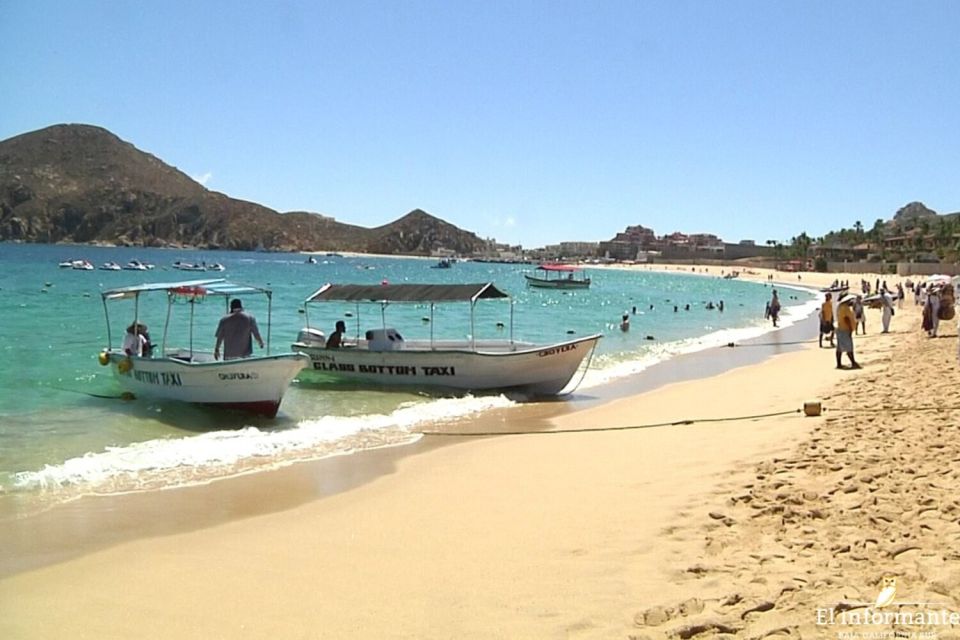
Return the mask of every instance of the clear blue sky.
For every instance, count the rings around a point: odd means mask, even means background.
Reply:
[[[378,226],[417,207],[483,236],[531,247],[567,240],[604,240],[631,224],[650,226],[657,232],[714,232],[729,241],[787,239],[803,231],[814,237],[860,220],[867,227],[916,199],[942,214],[960,210],[960,1],[582,1],[343,0],[331,2],[0,0],[0,139],[59,123],[95,123],[205,183],[209,188],[282,211],[310,210],[363,226]]]

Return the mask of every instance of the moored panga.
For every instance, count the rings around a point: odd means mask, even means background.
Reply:
[[[513,339],[513,308],[510,304],[510,336],[499,339],[476,339],[475,307],[480,300],[509,299],[508,295],[491,283],[475,284],[437,284],[325,285],[308,297],[304,304],[308,322],[291,349],[308,354],[312,365],[301,374],[300,380],[319,384],[342,383],[376,386],[396,386],[474,392],[502,390],[515,391],[534,396],[556,395],[564,389],[591,354],[602,335],[598,334],[542,345]],[[354,335],[344,337],[338,346],[331,348],[324,333],[309,324],[309,309],[314,303],[355,302]],[[430,315],[423,318],[430,326],[430,339],[408,340],[394,327],[386,325],[386,312],[388,305],[402,304],[429,305]],[[470,338],[457,340],[433,338],[436,304],[468,303],[470,307]],[[361,316],[361,304],[380,307],[378,326],[364,325]]]
[[[269,417],[276,415],[285,392],[296,375],[310,362],[308,357],[299,353],[270,354],[270,329],[271,323],[269,303],[272,295],[268,289],[231,283],[221,279],[166,283],[155,283],[106,290],[101,293],[107,318],[108,346],[100,354],[100,363],[111,367],[122,388],[133,395],[244,410]],[[265,345],[266,355],[218,360],[212,352],[193,348],[195,306],[209,298],[224,301],[224,310],[231,297],[262,294],[269,301]],[[129,353],[123,348],[114,348],[111,333],[108,301],[134,300],[133,328],[141,327],[140,296],[147,293],[164,293],[167,298],[167,319],[158,355]],[[187,346],[168,346],[168,332],[173,308],[176,303],[189,305],[189,340]],[[212,342],[213,331],[205,334]]]

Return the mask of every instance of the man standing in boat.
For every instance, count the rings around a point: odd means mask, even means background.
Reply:
[[[236,298],[231,301],[230,308],[230,313],[220,319],[216,333],[216,345],[214,351],[215,360],[220,358],[220,346],[224,346],[223,355],[224,360],[251,356],[253,352],[252,343],[254,337],[262,350],[264,343],[259,332],[256,320],[253,316],[244,312],[241,300]]]

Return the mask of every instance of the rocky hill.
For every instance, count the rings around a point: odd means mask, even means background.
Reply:
[[[52,243],[65,242],[249,250],[253,249],[284,250],[357,251],[390,254],[425,255],[441,247],[466,255],[480,251],[486,243],[477,236],[417,209],[392,223],[372,229],[339,222],[331,218],[307,212],[280,213],[266,207],[210,191],[180,171],[100,127],[72,124],[53,126],[0,142],[0,240]]]
[[[900,208],[893,217],[893,222],[903,225],[913,225],[918,219],[925,218],[935,218],[938,214],[924,205],[923,203],[914,201]]]

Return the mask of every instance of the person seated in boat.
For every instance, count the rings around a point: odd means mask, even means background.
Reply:
[[[264,342],[259,332],[256,320],[252,315],[245,312],[240,299],[236,298],[231,301],[230,308],[230,313],[221,318],[216,331],[216,345],[214,351],[214,358],[219,360],[221,344],[224,348],[223,353],[224,360],[248,357],[253,354],[252,340],[256,339],[261,349],[264,348]]]
[[[139,333],[144,339],[142,351],[142,356],[148,358],[152,357],[152,353],[155,345],[153,344],[149,334],[147,325],[141,323],[139,326]]]
[[[127,329],[124,339],[122,349],[124,353],[128,356],[149,357],[153,347],[149,340],[149,336],[146,325],[136,323],[132,323]]]
[[[346,330],[345,322],[341,320],[336,322],[334,331],[328,338],[326,342],[326,348],[330,349],[333,348],[340,348],[343,344],[343,336]]]

